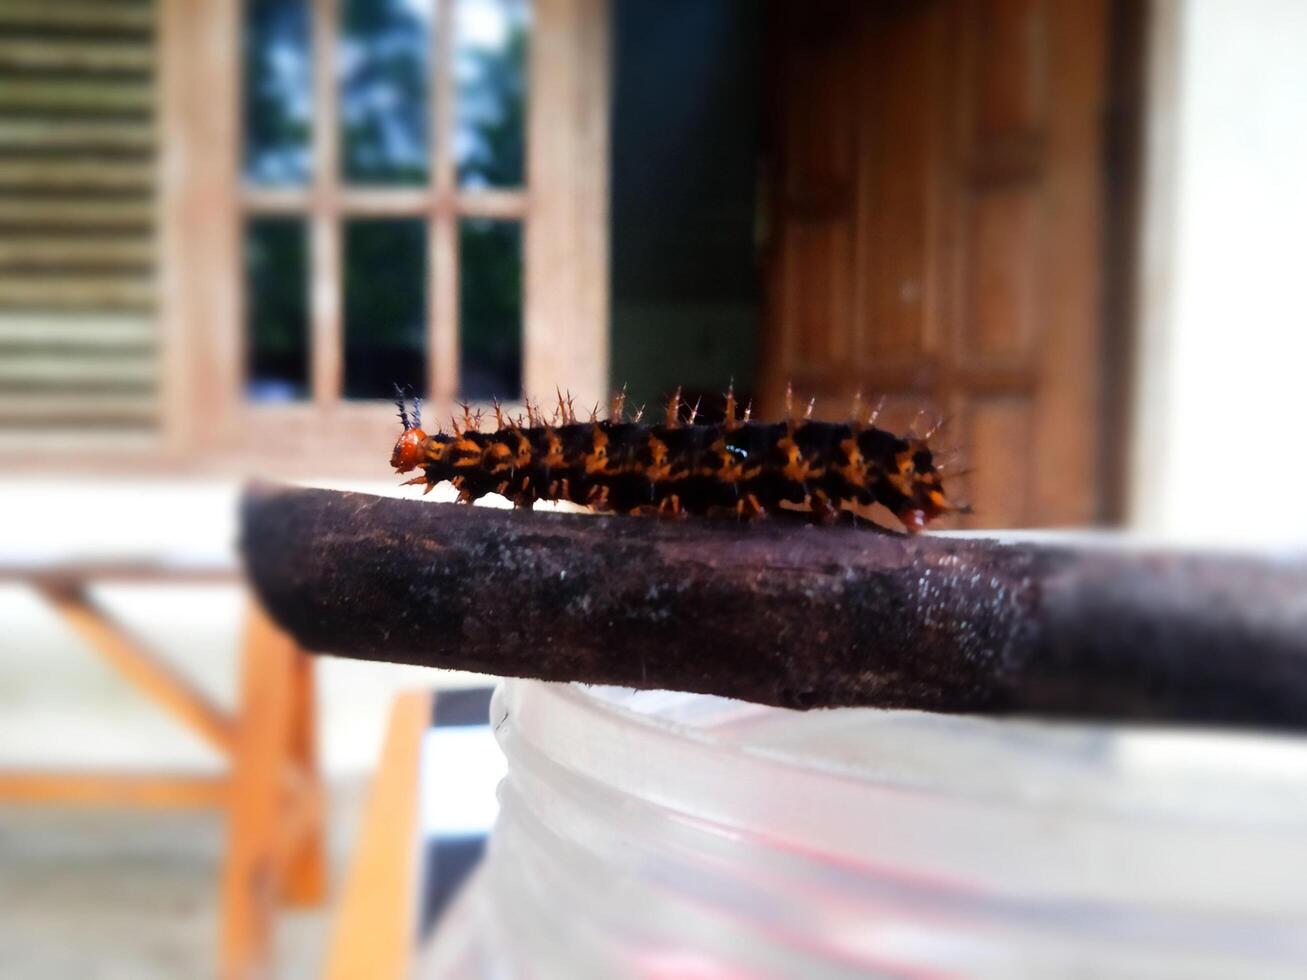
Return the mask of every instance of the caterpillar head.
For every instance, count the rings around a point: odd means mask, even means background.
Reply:
[[[427,439],[425,432],[419,428],[405,429],[394,446],[391,458],[391,466],[399,473],[407,473],[421,466],[426,460],[424,447]]]
[[[391,466],[399,473],[410,472],[425,463],[425,445],[427,437],[421,426],[420,412],[421,406],[420,399],[413,394],[413,409],[411,417],[407,409],[403,391],[396,385],[396,405],[403,430],[394,447],[391,458]]]
[[[897,473],[891,473],[888,479],[904,498],[894,514],[910,533],[916,533],[924,529],[929,522],[947,513],[970,513],[970,508],[953,504],[944,493],[942,479],[935,465],[931,451],[923,441],[913,441],[906,449],[896,455]]]

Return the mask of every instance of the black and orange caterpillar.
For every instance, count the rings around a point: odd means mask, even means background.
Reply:
[[[390,459],[397,472],[425,471],[403,485],[425,484],[425,492],[447,480],[459,491],[459,502],[470,502],[490,493],[502,494],[519,507],[530,507],[538,500],[569,501],[601,512],[724,515],[751,519],[782,510],[808,512],[818,523],[833,521],[842,510],[882,504],[913,534],[942,514],[967,510],[949,502],[926,438],[897,436],[875,426],[876,411],[867,419],[838,423],[811,420],[812,404],[801,419],[787,408],[787,419],[776,423],[751,422],[748,408],[739,419],[733,391],[727,393],[723,423],[697,424],[697,410],[683,411],[679,390],[668,402],[665,421],[659,425],[641,424],[641,412],[628,422],[624,417],[624,394],[614,399],[609,419],[599,420],[597,408],[586,421],[579,421],[569,398],[559,394],[558,407],[549,418],[528,402],[525,418],[507,418],[498,403],[494,408],[496,430],[480,431],[481,416],[464,407],[462,422],[452,419],[452,433],[426,434],[421,427],[420,402],[414,397],[411,417],[401,391],[396,401],[403,429]]]

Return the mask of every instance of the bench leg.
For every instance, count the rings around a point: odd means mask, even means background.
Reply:
[[[252,603],[242,652],[239,717],[231,779],[227,848],[222,887],[222,976],[233,980],[271,976],[273,918],[280,895],[286,894],[304,902],[320,898],[326,884],[322,848],[323,796],[313,747],[312,666],[291,638],[277,628],[260,608]]]
[[[325,800],[317,756],[314,660],[298,650],[292,665],[292,713],[290,735],[290,760],[300,775],[303,813],[290,844],[282,884],[282,896],[287,902],[297,905],[316,905],[325,899],[327,882],[325,844]]]

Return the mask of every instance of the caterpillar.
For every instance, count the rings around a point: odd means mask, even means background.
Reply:
[[[397,473],[424,472],[400,485],[425,485],[424,493],[446,480],[459,491],[459,502],[471,502],[489,493],[500,493],[519,507],[530,508],[537,500],[570,501],[604,513],[729,516],[752,519],[783,510],[806,512],[817,523],[831,523],[843,510],[882,504],[913,534],[941,515],[969,510],[948,500],[927,437],[901,437],[875,426],[878,409],[862,423],[856,402],[853,419],[842,424],[811,419],[812,402],[801,418],[795,418],[788,390],[786,419],[775,423],[753,422],[749,406],[740,418],[733,389],[727,393],[724,420],[716,424],[697,424],[698,408],[684,412],[679,390],[669,399],[663,424],[642,424],[643,410],[628,421],[624,415],[625,392],[614,398],[608,419],[599,420],[597,406],[586,421],[578,420],[571,398],[559,392],[557,409],[548,417],[528,400],[525,417],[507,418],[498,402],[494,403],[495,431],[481,431],[482,414],[463,406],[463,420],[452,419],[452,432],[429,435],[422,429],[420,401],[414,396],[411,416],[402,391],[396,390],[402,430],[389,461]]]

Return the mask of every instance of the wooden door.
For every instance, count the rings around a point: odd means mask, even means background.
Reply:
[[[776,412],[787,379],[805,396],[817,395],[819,416],[842,417],[856,389],[887,398],[883,424],[907,428],[918,414],[949,419],[933,443],[959,449],[970,474],[949,483],[954,495],[975,505],[969,526],[1024,526],[1088,522],[1100,517],[1099,422],[1102,373],[1098,308],[1102,91],[1106,40],[1104,0],[917,0],[778,3],[772,25],[773,128],[770,151],[774,167],[768,325],[760,381],[766,409]]]

